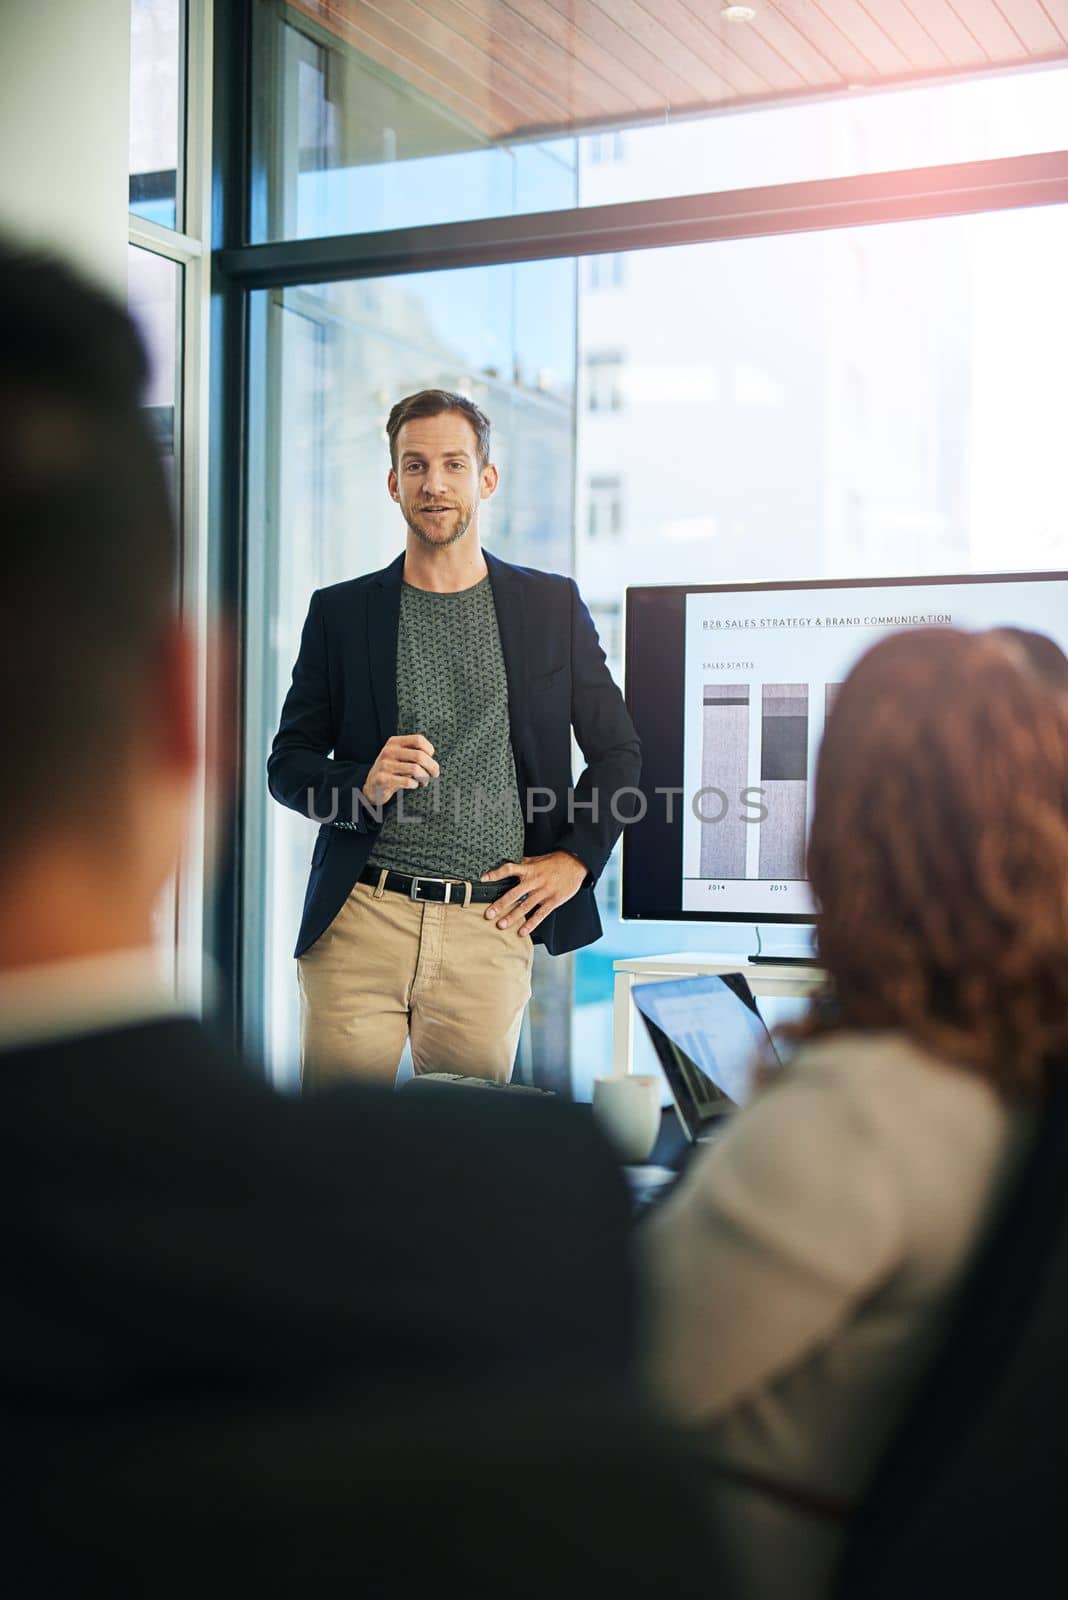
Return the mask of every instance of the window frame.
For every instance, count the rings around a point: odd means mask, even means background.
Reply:
[[[177,209],[183,218],[183,230],[164,227],[129,211],[128,244],[181,266],[181,336],[176,353],[180,374],[176,427],[179,445],[175,479],[180,526],[179,610],[196,631],[197,710],[201,749],[205,748],[208,717],[208,643],[205,624],[208,616],[208,491],[212,181],[213,0],[185,0],[183,11],[185,65],[179,106],[185,124],[179,129],[179,178],[184,194]],[[205,930],[205,884],[208,868],[208,787],[203,765],[198,778],[188,833],[174,885],[174,985],[176,995],[200,1012],[206,1003]]]

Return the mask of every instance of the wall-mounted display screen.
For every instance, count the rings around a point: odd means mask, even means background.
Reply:
[[[1068,572],[904,579],[638,587],[626,590],[626,698],[643,744],[643,815],[624,831],[622,880],[624,919],[774,922],[811,922],[815,909],[804,871],[815,762],[824,724],[838,687],[862,652],[886,633],[906,628],[944,626],[972,629],[1011,625],[1039,631],[1068,647]]]

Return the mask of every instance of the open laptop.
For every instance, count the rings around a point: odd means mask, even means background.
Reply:
[[[695,976],[635,985],[631,994],[653,1043],[685,1137],[692,1144],[708,1143],[722,1130],[725,1116],[749,1100],[755,1067],[759,1062],[776,1068],[781,1062],[745,977],[740,972],[716,976]]]

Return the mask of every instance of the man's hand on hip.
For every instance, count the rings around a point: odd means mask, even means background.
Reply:
[[[385,804],[400,790],[413,790],[421,787],[439,775],[440,769],[434,758],[434,746],[422,735],[397,735],[389,739],[374,762],[363,787],[363,795],[374,808]]]
[[[587,876],[587,868],[576,856],[558,849],[543,856],[524,857],[520,863],[507,863],[481,876],[484,883],[513,877],[520,880],[489,906],[484,915],[503,930],[517,923],[516,933],[529,936],[548,915],[575,895]]]

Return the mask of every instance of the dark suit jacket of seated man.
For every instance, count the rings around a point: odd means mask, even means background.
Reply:
[[[406,551],[383,570],[314,592],[268,767],[269,787],[276,800],[319,822],[296,952],[302,1004],[302,1071],[305,1085],[352,1075],[392,1083],[407,1036],[416,1072],[445,1069],[498,1079],[509,1078],[530,985],[532,942],[557,955],[585,946],[601,935],[593,889],[625,822],[639,807],[640,743],[574,580],[505,563],[480,548],[477,508],[497,488],[486,417],[463,396],[428,390],[396,404],[387,427],[393,464],[387,483],[407,522]],[[571,728],[588,763],[572,785]]]

